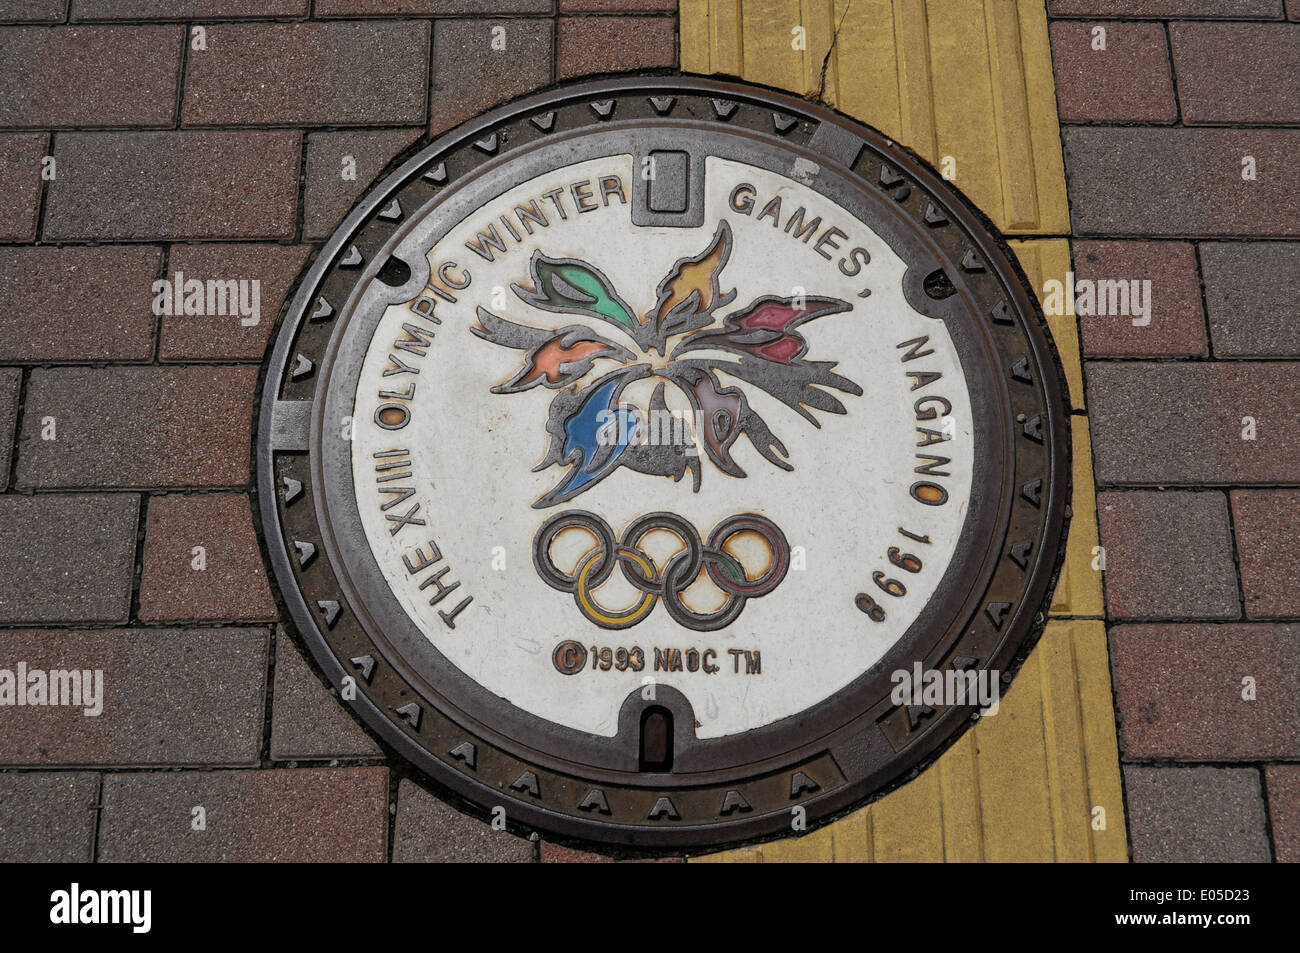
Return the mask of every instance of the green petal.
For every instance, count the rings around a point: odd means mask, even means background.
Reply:
[[[567,307],[595,313],[630,329],[637,325],[636,319],[618,298],[606,279],[594,269],[584,265],[569,262],[558,264],[539,260],[536,265],[539,278],[550,300]]]

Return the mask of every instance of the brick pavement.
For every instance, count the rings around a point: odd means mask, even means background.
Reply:
[[[434,796],[356,722],[278,621],[249,506],[251,426],[258,371],[271,331],[301,269],[371,181],[411,145],[507,99],[582,73],[675,66],[677,5],[671,0],[311,0],[0,0],[0,387],[0,665],[102,671],[102,715],[65,708],[6,709],[0,718],[0,860],[537,860],[538,843],[494,829]],[[176,275],[259,281],[259,320],[154,314],[153,282]]]
[[[1133,860],[1297,861],[1300,641],[1296,533],[1300,526],[1300,447],[1300,345],[1295,304],[1300,287],[1300,175],[1293,160],[1300,143],[1300,5],[1279,0],[1048,0],[1073,226],[1075,268],[1080,277],[1151,280],[1152,321],[1140,327],[1124,316],[1080,318],[1088,402],[1092,422],[1106,597]],[[1106,50],[1093,49],[1097,27],[1106,30]]]
[[[0,662],[101,669],[116,694],[100,718],[28,709],[0,732],[0,859],[579,860],[591,856],[498,833],[433,796],[349,716],[278,621],[251,523],[249,451],[256,373],[276,317],[299,271],[368,183],[416,140],[442,131],[499,101],[584,72],[676,66],[677,4],[663,0],[0,0],[0,513]],[[1300,332],[1294,304],[1300,292],[1300,88],[1300,3],[1279,0],[1047,0],[1070,203],[1073,264],[1079,279],[1150,279],[1153,320],[1137,326],[1126,315],[1079,318],[1106,570],[1103,574],[1132,855],[1135,860],[1300,860],[1300,603],[1295,539],[1300,526]],[[261,321],[153,315],[151,282],[176,273],[260,281]],[[845,103],[860,111],[851,82],[840,76]],[[193,829],[193,806],[205,806],[205,830]],[[492,50],[493,27],[504,28],[506,50]],[[1096,27],[1106,28],[1106,50],[1092,49]]]

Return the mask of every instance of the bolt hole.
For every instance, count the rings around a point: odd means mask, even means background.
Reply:
[[[942,300],[956,293],[956,289],[952,282],[941,268],[931,273],[924,279],[923,286],[925,293],[934,300]]]
[[[394,256],[390,256],[377,274],[378,279],[385,284],[394,288],[403,286],[409,281],[412,273],[411,268],[402,260]]]

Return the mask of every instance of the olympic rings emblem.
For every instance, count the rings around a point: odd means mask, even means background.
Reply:
[[[790,566],[790,547],[781,529],[768,518],[750,513],[734,515],[717,523],[705,541],[689,521],[668,512],[654,512],[635,519],[618,538],[604,519],[587,511],[571,510],[554,515],[541,526],[533,542],[534,565],[541,579],[552,588],[572,595],[582,616],[604,629],[626,629],[648,616],[661,599],[671,617],[682,626],[697,631],[713,631],[729,625],[741,614],[747,600],[769,594],[782,582]],[[751,579],[745,567],[725,547],[737,534],[756,533],[768,551],[767,564],[756,578]],[[579,558],[571,573],[564,572],[554,563],[550,548],[560,534],[579,529],[590,536],[595,544]],[[616,565],[638,595],[628,607],[609,609],[597,600],[595,591],[611,577]],[[700,578],[701,570],[726,597],[721,607],[705,612],[693,611],[682,596]],[[661,567],[638,545],[650,532],[663,531],[675,535],[681,546]]]

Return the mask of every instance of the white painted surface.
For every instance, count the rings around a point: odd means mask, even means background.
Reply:
[[[516,705],[556,723],[600,735],[614,735],[619,705],[648,675],[683,692],[695,706],[700,738],[724,736],[794,715],[841,689],[883,656],[930,599],[953,554],[969,500],[973,449],[969,398],[944,324],[914,312],[901,293],[904,263],[863,224],[802,183],[750,166],[709,158],[706,218],[700,229],[632,228],[629,205],[613,205],[553,223],[490,264],[466,250],[464,241],[514,204],[575,180],[613,173],[632,183],[632,156],[595,159],[520,185],[452,229],[428,254],[435,268],[448,258],[471,269],[472,283],[455,305],[438,305],[441,328],[421,368],[409,426],[392,434],[371,423],[383,387],[404,387],[409,375],[382,379],[390,344],[413,316],[405,305],[387,309],[361,373],[355,412],[354,471],[364,528],[398,600],[439,651],[473,679]],[[639,315],[653,308],[657,285],[678,260],[706,249],[723,214],[731,224],[736,244],[721,277],[722,290],[737,289],[736,301],[717,312],[719,319],[765,294],[805,293],[842,298],[856,307],[803,325],[810,360],[831,360],[866,392],[860,397],[834,392],[849,410],[842,416],[817,413],[820,430],[754,386],[736,381],[788,450],[793,472],[781,471],[760,457],[743,436],[732,449],[748,478],[729,477],[704,458],[701,491],[692,493],[689,474],[679,483],[622,469],[568,503],[540,511],[530,505],[561,479],[561,468],[532,473],[550,440],[544,429],[554,391],[541,387],[520,394],[494,395],[488,389],[514,375],[524,354],[480,339],[469,333],[479,305],[518,323],[550,328],[584,322],[635,350],[605,323],[532,309],[508,290],[512,282],[528,283],[527,262],[535,247],[552,256],[577,257],[601,269]],[[700,634],[677,626],[661,605],[634,628],[609,632],[584,620],[570,596],[545,586],[534,570],[530,549],[543,520],[565,508],[590,510],[603,516],[617,532],[638,515],[659,509],[681,514],[704,535],[724,517],[746,511],[765,514],[805,553],[806,568],[793,570],[774,593],[749,601],[736,623],[721,631]],[[909,497],[918,439],[912,402],[930,393],[952,401],[956,438],[931,448],[952,459],[946,505],[926,507]],[[850,234],[842,247],[864,246],[873,259],[856,278],[847,278],[806,244],[754,217],[767,197],[784,196],[782,221],[799,204]],[[425,528],[407,527],[391,538],[375,492],[373,451],[409,447]],[[646,657],[645,671],[559,673],[550,658],[557,643],[567,639],[609,648],[640,646]],[[459,588],[432,608],[401,560],[433,537]],[[654,672],[654,648],[715,649],[721,669],[716,674]],[[728,195],[740,180],[758,187],[758,205],[748,218],[727,208]],[[919,574],[899,572],[884,557],[895,544],[925,560]],[[761,675],[734,674],[730,648],[761,652]],[[896,344],[925,334],[936,354],[904,364]],[[853,603],[857,592],[870,592],[889,612],[885,623],[871,622]],[[871,582],[877,568],[906,582],[907,596],[890,598]],[[598,595],[611,608],[627,604],[631,591],[616,575]],[[904,369],[942,372],[941,381],[912,393]],[[449,629],[439,617],[464,595],[474,598]],[[928,546],[899,537],[898,525],[933,540]],[[493,569],[494,556],[503,554],[505,570]],[[493,289],[508,289],[494,304]]]

